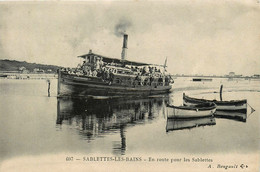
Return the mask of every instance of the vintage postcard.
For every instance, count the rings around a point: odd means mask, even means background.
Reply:
[[[260,3],[256,0],[222,0],[218,1],[202,0],[148,1],[129,1],[0,1],[0,156],[0,171],[206,171],[213,172],[218,171],[259,172],[260,58]]]

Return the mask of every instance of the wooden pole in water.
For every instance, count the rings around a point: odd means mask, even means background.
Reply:
[[[221,85],[220,90],[220,101],[222,101],[222,93],[223,85]]]
[[[49,79],[47,80],[48,84],[48,97],[50,97],[50,80]]]
[[[61,95],[60,94],[60,88],[61,76],[61,72],[59,68],[57,72],[58,74],[58,81],[57,92],[57,96]]]

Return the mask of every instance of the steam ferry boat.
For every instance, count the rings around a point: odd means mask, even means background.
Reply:
[[[123,45],[121,59],[107,57],[94,53],[90,50],[88,54],[77,56],[84,59],[83,64],[79,64],[76,68],[63,68],[58,70],[58,88],[57,86],[58,97],[72,97],[95,96],[146,96],[169,93],[172,87],[171,86],[172,80],[170,75],[166,73],[166,58],[164,65],[149,64],[145,63],[126,60],[128,35],[124,33],[123,40]]]

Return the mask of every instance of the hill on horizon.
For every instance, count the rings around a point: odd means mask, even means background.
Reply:
[[[25,61],[21,61],[11,60],[3,59],[5,60],[0,60],[0,71],[20,71],[19,69],[23,67],[30,72],[33,72],[34,70],[34,69],[38,68],[38,69],[46,71],[50,69],[53,71],[51,72],[57,72],[57,69],[61,67],[59,66],[51,65],[41,64],[33,63],[29,63]]]

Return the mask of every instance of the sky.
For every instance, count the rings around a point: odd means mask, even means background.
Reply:
[[[125,30],[128,35],[128,41],[127,60],[158,64],[163,64],[167,56],[168,73],[177,74],[225,75],[233,71],[237,74],[250,75],[260,73],[260,3],[255,0],[244,1],[240,0],[220,0],[215,2],[207,0],[177,0],[175,1],[127,1],[123,2],[115,1],[61,2],[63,1],[49,2],[0,2],[0,59],[6,59],[56,65],[68,67],[75,67],[81,60],[76,56],[88,53],[90,49],[95,53],[110,57],[117,58],[121,57],[123,37],[120,33]]]

